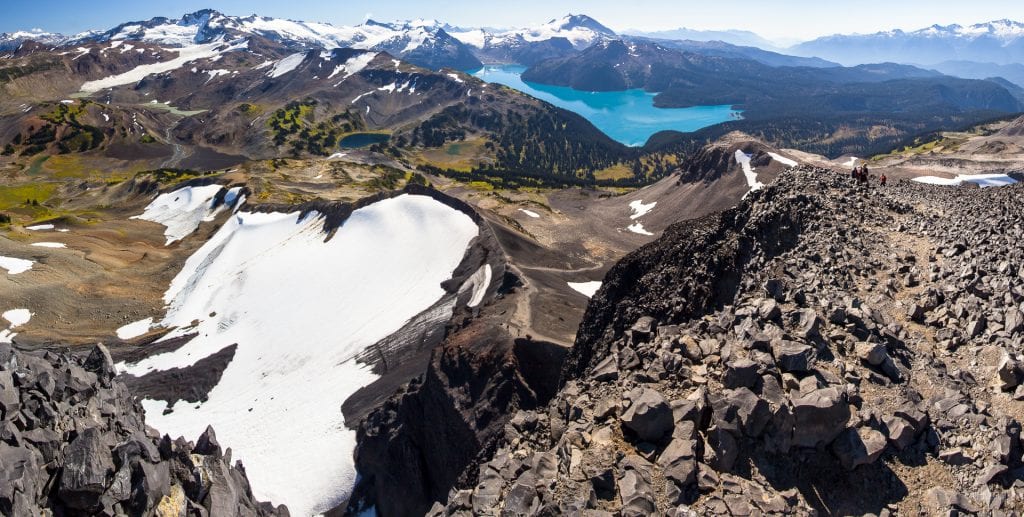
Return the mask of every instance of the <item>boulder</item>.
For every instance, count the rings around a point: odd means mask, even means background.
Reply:
[[[889,355],[885,346],[881,344],[875,343],[862,342],[857,344],[855,348],[858,357],[865,363],[871,366],[879,367],[889,359]]]
[[[997,378],[996,379],[996,387],[1003,391],[1009,391],[1021,384],[1022,374],[1024,371],[1020,362],[1013,358],[1008,353],[1003,355],[996,369]]]
[[[622,506],[621,515],[626,516],[648,516],[654,514],[657,510],[654,491],[652,487],[652,471],[650,463],[636,455],[625,456],[619,466],[620,472],[617,483]]]
[[[757,305],[757,313],[760,318],[767,321],[774,321],[779,319],[782,313],[778,303],[774,299],[768,298],[769,299],[764,299]]]
[[[815,389],[804,396],[792,399],[794,423],[793,444],[802,447],[815,447],[821,444],[829,444],[846,428],[851,412],[846,400],[846,394],[834,387]]]
[[[913,443],[916,438],[916,432],[913,425],[906,419],[896,416],[882,418],[883,428],[889,441],[897,451],[902,451]]]
[[[842,432],[831,445],[832,451],[846,470],[852,470],[859,466],[873,463],[880,457],[886,447],[886,437],[877,431],[869,428],[854,429],[850,428]]]
[[[730,472],[732,469],[738,456],[739,449],[736,439],[730,431],[713,427],[708,430],[705,438],[704,451],[704,459],[711,467],[720,472]]]
[[[612,353],[599,362],[594,368],[591,373],[592,378],[600,382],[614,381],[619,378],[619,361],[618,354]]]
[[[117,372],[116,368],[109,351],[103,344],[98,344],[93,347],[82,366],[88,371],[97,375],[104,387],[109,387],[112,379],[116,376]]]
[[[658,458],[658,464],[662,467],[664,476],[680,487],[685,487],[696,483],[697,462],[695,452],[695,442],[691,439],[677,438],[672,440]]]
[[[802,373],[810,371],[814,356],[814,349],[810,346],[790,341],[782,340],[774,340],[771,345],[772,353],[779,368],[782,372],[793,373]]]
[[[66,452],[64,466],[60,476],[58,493],[61,500],[70,508],[89,512],[98,510],[102,505],[100,499],[114,473],[114,465],[109,447],[105,442],[101,433],[97,428],[86,428],[70,444]]]
[[[672,428],[674,423],[672,410],[665,398],[657,390],[643,389],[639,396],[633,400],[631,404],[622,417],[622,425],[642,441],[655,443],[661,440]]]
[[[755,388],[760,381],[759,364],[748,359],[741,358],[735,359],[727,363],[725,373],[723,377],[723,385],[729,389],[742,387],[747,388]]]

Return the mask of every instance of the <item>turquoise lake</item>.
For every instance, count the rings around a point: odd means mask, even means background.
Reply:
[[[491,83],[503,84],[564,109],[572,111],[584,117],[610,137],[629,146],[642,146],[651,135],[663,130],[689,132],[739,118],[739,112],[728,106],[699,106],[687,108],[658,108],[653,105],[654,94],[638,89],[613,92],[587,92],[565,87],[523,82],[520,75],[527,68],[517,65],[489,66],[470,72],[474,76]]]

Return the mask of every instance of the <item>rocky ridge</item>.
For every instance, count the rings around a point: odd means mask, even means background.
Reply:
[[[115,376],[114,364],[106,348],[98,344],[86,358],[49,352],[35,353],[16,351],[10,345],[0,344],[0,515],[152,515],[175,516],[235,515],[258,516],[288,515],[287,508],[255,501],[241,463],[231,464],[231,449],[222,449],[212,428],[208,428],[195,443],[160,435],[145,424],[143,408]]]
[[[614,267],[593,299],[562,373],[562,387],[547,406],[515,413],[491,453],[468,469],[474,473],[431,510],[431,515],[645,515],[880,514],[1015,514],[1024,509],[1024,473],[1020,438],[1024,393],[1024,281],[1020,186],[996,189],[940,188],[903,182],[884,188],[861,189],[844,176],[825,170],[795,169],[728,212],[672,226],[661,239],[633,253]]]

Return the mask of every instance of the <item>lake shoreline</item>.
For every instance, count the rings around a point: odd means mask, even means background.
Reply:
[[[526,67],[518,65],[486,65],[481,68],[466,72],[489,83],[502,84],[559,107],[576,113],[585,118],[610,137],[628,146],[637,147],[643,146],[653,134],[666,130],[692,132],[721,123],[738,120],[742,115],[742,111],[733,109],[732,105],[706,106],[696,106],[684,108],[665,108],[655,106],[654,101],[656,94],[639,89],[607,92],[587,92],[566,87],[525,82],[520,77]]]

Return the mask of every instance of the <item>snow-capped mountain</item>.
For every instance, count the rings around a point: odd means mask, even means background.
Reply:
[[[9,51],[17,49],[24,41],[35,41],[44,45],[59,45],[64,43],[68,38],[61,34],[45,32],[39,29],[33,29],[26,31],[19,31],[11,33],[0,33],[0,51]]]
[[[535,27],[506,30],[486,29],[448,28],[449,34],[474,49],[477,55],[486,61],[513,62],[528,65],[543,59],[561,56],[590,47],[594,43],[618,38],[615,32],[588,16],[570,14]]]
[[[252,15],[247,17],[228,16],[214,10],[207,9],[187,14],[178,19],[159,17],[148,20],[125,23],[101,33],[92,33],[71,37],[39,32],[20,32],[0,37],[0,47],[16,48],[23,41],[32,40],[51,45],[124,40],[146,42],[172,47],[209,44],[219,39],[229,40],[257,36],[298,49],[305,48],[317,48],[328,49],[345,47],[366,50],[385,51],[412,64],[434,69],[446,68],[469,69],[481,65],[466,45],[449,35],[438,22],[421,20],[391,23],[382,23],[371,20],[356,26],[336,26],[326,23],[297,21]]]
[[[904,63],[931,64],[954,60],[1001,64],[1024,63],[1024,23],[1005,19],[967,26],[957,25],[937,25],[910,32],[894,30],[865,35],[832,35],[801,44],[790,49],[793,54],[819,57],[839,62],[847,65],[888,61]]]

